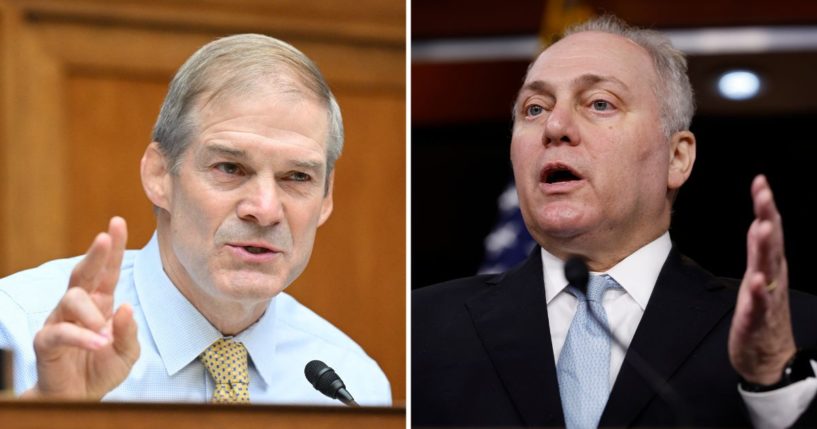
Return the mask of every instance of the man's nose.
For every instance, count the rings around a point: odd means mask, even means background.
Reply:
[[[557,103],[546,119],[545,127],[543,137],[543,144],[546,146],[565,143],[573,145],[577,145],[580,141],[578,130],[576,129],[575,116],[575,112],[569,104],[561,104]]]
[[[258,224],[260,226],[270,226],[276,224],[282,220],[284,211],[279,192],[278,184],[274,179],[264,178],[259,178],[246,187],[246,193],[240,201],[237,207],[237,214],[240,219]]]

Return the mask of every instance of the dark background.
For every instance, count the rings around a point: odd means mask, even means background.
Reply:
[[[681,251],[718,275],[741,277],[746,264],[746,232],[753,217],[749,187],[755,174],[767,174],[783,217],[792,288],[817,292],[807,275],[814,256],[810,243],[816,239],[810,209],[817,201],[813,185],[817,144],[814,128],[817,123],[817,41],[813,50],[743,54],[690,55],[690,73],[699,107],[691,128],[697,137],[698,156],[693,173],[676,201],[670,235]],[[510,133],[510,107],[523,77],[528,60],[430,61],[412,62],[411,231],[411,264],[412,288],[474,274],[483,259],[483,240],[496,223],[498,197],[511,178],[509,155]],[[593,8],[615,13],[632,24],[656,28],[693,30],[700,27],[761,26],[817,26],[817,2],[706,1],[668,2],[658,9],[656,2],[634,1],[585,1]],[[487,1],[464,2],[415,0],[412,5],[413,42],[428,42],[433,40],[536,35],[547,2],[520,0],[514,9]],[[737,66],[756,68],[765,79],[764,90],[757,99],[740,103],[721,99],[714,93],[714,78],[723,71]]]

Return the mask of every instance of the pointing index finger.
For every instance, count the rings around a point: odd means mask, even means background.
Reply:
[[[99,287],[100,292],[112,293],[118,281],[127,240],[127,226],[125,220],[121,217],[116,216],[110,219],[108,233],[111,238],[111,249],[106,262]]]
[[[764,175],[758,175],[754,180],[752,186],[752,193],[755,216],[761,220],[769,220],[779,224],[780,218],[778,210],[775,203],[772,191],[767,179]]]
[[[81,287],[89,292],[95,291],[99,283],[99,274],[104,268],[111,250],[111,237],[106,233],[101,233],[96,236],[82,260],[76,265],[72,271],[69,282],[69,287]]]
[[[754,252],[750,251],[750,258],[753,252],[755,256],[751,262],[755,269],[765,274],[765,281],[770,284],[776,280],[786,281],[777,277],[787,274],[782,269],[785,260],[782,221],[776,206],[772,192],[767,180],[763,175],[759,175],[752,183],[752,193],[756,218],[751,237],[754,241]]]

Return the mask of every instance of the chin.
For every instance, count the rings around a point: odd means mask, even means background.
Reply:
[[[532,226],[534,227],[528,229],[536,230],[546,236],[562,238],[569,238],[580,234],[588,230],[591,223],[586,212],[578,210],[571,206],[559,205],[547,207],[533,214],[533,216],[525,216],[526,219],[533,219]],[[526,222],[529,226],[532,222]]]
[[[255,272],[238,272],[231,275],[221,281],[218,288],[225,295],[241,300],[249,299],[252,300],[267,300],[272,298],[284,290],[287,286],[278,276]]]

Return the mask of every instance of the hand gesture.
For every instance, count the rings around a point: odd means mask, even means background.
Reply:
[[[775,204],[771,189],[765,177],[761,175],[755,178],[751,187],[755,217],[747,235],[747,268],[741,284],[729,336],[729,354],[732,365],[744,379],[754,384],[771,385],[779,381],[786,363],[796,352],[791,323],[788,294],[788,277],[781,218]]]
[[[122,382],[128,375],[140,352],[136,334],[137,330],[132,308],[126,304],[113,312],[114,291],[118,280],[127,237],[127,227],[123,218],[115,217],[110,220],[108,232],[99,234],[94,240],[81,262],[73,269],[67,291],[34,339],[34,347],[37,358],[38,383],[23,394],[23,398],[99,399]]]

